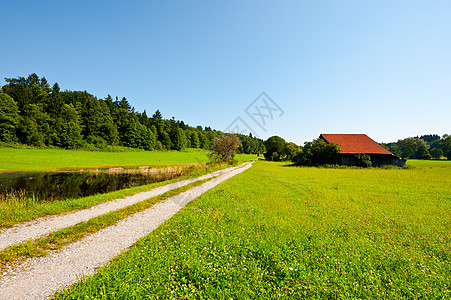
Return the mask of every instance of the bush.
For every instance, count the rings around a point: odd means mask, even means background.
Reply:
[[[280,159],[280,155],[283,153],[285,146],[286,143],[284,139],[278,136],[272,136],[265,141],[266,152],[264,154],[265,159],[268,160],[275,161],[279,161]]]
[[[339,155],[341,148],[339,144],[335,143],[328,143],[321,139],[317,139],[312,142],[306,142],[304,148],[292,159],[293,163],[298,165],[313,166],[325,165],[327,164],[332,165],[336,165],[340,163],[340,159]]]
[[[365,154],[357,154],[355,155],[356,161],[356,166],[361,167],[367,168],[372,166],[372,163],[371,158],[369,155]]]

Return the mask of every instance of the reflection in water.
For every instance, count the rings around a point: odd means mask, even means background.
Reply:
[[[95,194],[109,192],[135,186],[158,182],[178,177],[184,174],[180,172],[142,172],[120,173],[93,173],[85,172],[81,173],[71,172],[65,173],[47,173],[13,174],[0,174],[0,194],[23,191],[30,196],[34,194],[35,197],[41,201],[83,197]]]

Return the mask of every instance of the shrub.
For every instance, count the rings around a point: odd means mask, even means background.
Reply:
[[[339,153],[341,149],[340,145],[336,143],[328,143],[321,139],[317,139],[312,142],[306,142],[304,147],[292,160],[295,164],[299,165],[314,166],[330,164],[332,165],[339,164],[340,160]]]
[[[355,155],[356,161],[356,166],[361,167],[365,167],[365,168],[373,166],[372,165],[371,157],[369,155],[365,154],[357,154]]]

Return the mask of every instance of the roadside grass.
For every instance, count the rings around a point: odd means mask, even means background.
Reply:
[[[186,151],[155,151],[109,152],[84,151],[74,150],[40,149],[18,149],[5,147],[0,149],[0,172],[27,171],[47,171],[65,169],[90,168],[115,167],[153,166],[160,165],[189,164],[208,162],[209,159],[207,155],[209,151],[200,149],[190,149]],[[244,162],[257,159],[257,155],[237,154],[236,159],[240,162]]]
[[[51,233],[45,237],[29,241],[6,248],[0,252],[0,280],[2,271],[4,268],[12,263],[28,258],[33,257],[43,256],[47,255],[50,250],[57,250],[86,236],[113,225],[119,221],[133,214],[144,210],[156,203],[186,191],[193,187],[198,186],[207,181],[213,178],[195,182],[190,184],[167,192],[161,195],[154,197],[148,199],[124,208],[93,218],[88,221],[79,223],[73,226],[67,227]]]
[[[128,196],[144,191],[174,182],[196,177],[231,166],[226,164],[211,163],[213,164],[200,164],[188,166],[186,172],[191,174],[174,179],[146,185],[134,187],[103,194],[99,194],[81,198],[42,202],[33,197],[29,197],[22,193],[4,195],[0,197],[0,228],[10,227],[18,223],[32,220],[41,217],[49,215],[54,215],[70,211],[85,209],[100,203],[123,197]]]
[[[257,162],[248,170],[230,179],[196,199],[151,234],[139,241],[127,252],[115,259],[93,276],[84,278],[69,288],[56,295],[55,299],[117,299],[160,298],[183,299],[187,298],[208,299],[274,299],[278,298],[337,299],[362,298],[373,299],[449,299],[451,276],[450,252],[451,238],[451,196],[450,189],[451,167],[400,169],[338,169],[295,167],[286,167],[283,163]]]

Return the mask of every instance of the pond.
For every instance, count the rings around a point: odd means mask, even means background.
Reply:
[[[135,186],[143,185],[175,178],[182,176],[185,172],[166,170],[151,171],[147,170],[142,171],[136,170],[130,171],[118,169],[113,172],[109,171],[85,172],[26,173],[18,174],[0,174],[0,194],[11,193],[20,193],[30,197],[33,195],[40,201],[58,200],[70,198],[79,198],[101,193],[105,193]]]

